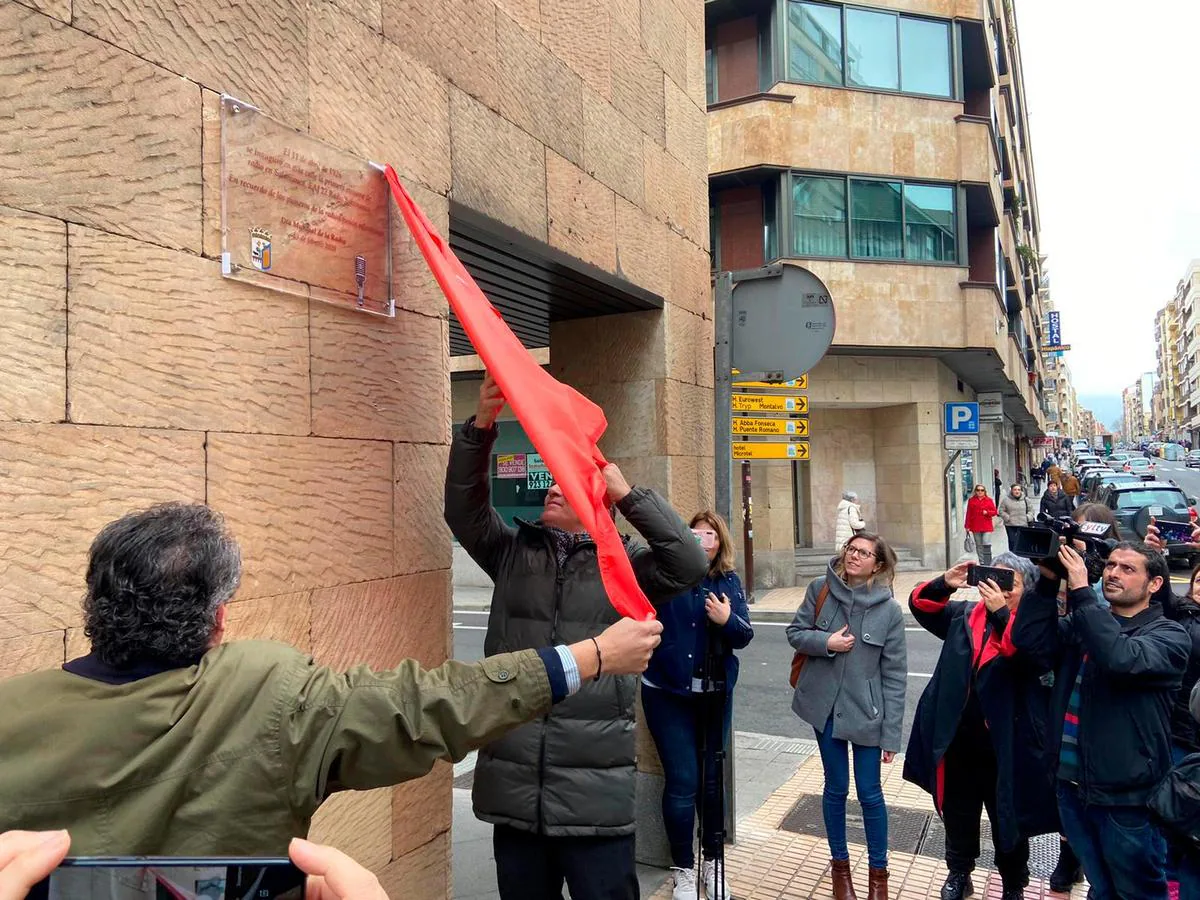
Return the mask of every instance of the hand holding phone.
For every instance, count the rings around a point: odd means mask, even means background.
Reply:
[[[1192,543],[1193,527],[1190,522],[1173,521],[1155,518],[1153,523],[1164,542],[1171,543]]]
[[[1014,572],[1010,569],[978,565],[972,565],[967,574],[967,585],[972,586],[977,586],[986,581],[992,581],[1003,591],[1011,591],[1014,586]]]

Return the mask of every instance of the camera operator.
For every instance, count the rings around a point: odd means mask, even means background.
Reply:
[[[1049,715],[1049,689],[1041,682],[1049,664],[1015,653],[1007,632],[1022,594],[1032,589],[1038,573],[1032,562],[1009,552],[996,557],[992,566],[1012,572],[1012,589],[1004,590],[992,579],[978,583],[980,601],[952,600],[957,591],[967,586],[973,563],[963,562],[914,590],[908,604],[919,625],[944,642],[937,665],[918,705],[905,758],[903,777],[930,793],[945,825],[947,878],[940,894],[941,900],[961,900],[975,892],[970,876],[980,852],[980,817],[985,807],[991,826],[996,865],[1002,877],[1002,900],[1020,900],[1029,881],[1029,837],[1059,830],[1050,761],[1045,755],[1045,737]]]
[[[342,673],[316,664],[307,654],[279,642],[223,641],[227,609],[241,578],[241,551],[219,515],[207,506],[175,503],[127,515],[103,528],[90,547],[83,612],[92,652],[57,669],[39,671],[0,681],[0,748],[0,828],[71,828],[79,852],[91,855],[278,855],[293,836],[305,834],[318,807],[335,792],[391,786],[426,774],[438,759],[460,759],[471,750],[549,711],[599,672],[634,674],[645,670],[662,624],[622,619],[594,638],[570,644],[498,654],[471,665],[453,660],[425,671],[412,659],[381,673],[360,665]]]
[[[1023,596],[1010,635],[1016,650],[1052,661],[1057,669],[1053,694],[1049,750],[1056,767],[1059,812],[1065,834],[1082,863],[1094,900],[1160,900],[1166,895],[1165,844],[1145,804],[1171,765],[1170,711],[1189,657],[1190,644],[1186,631],[1165,617],[1161,606],[1150,601],[1168,575],[1165,558],[1145,543],[1123,542],[1111,550],[1103,569],[1103,592],[1112,610],[1101,607],[1090,585],[1087,564],[1073,545],[1062,544],[1056,561],[1067,576],[1068,612],[1060,618],[1057,608],[1059,576],[1045,564],[1035,590]]]

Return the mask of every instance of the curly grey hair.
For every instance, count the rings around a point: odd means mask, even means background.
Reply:
[[[203,504],[168,503],[126,515],[101,529],[90,549],[84,604],[85,634],[90,638],[93,652],[107,665],[122,669],[145,662],[176,666],[193,664],[209,649],[216,627],[217,609],[233,597],[241,578],[241,551],[218,513]]]
[[[852,491],[844,491],[842,494],[842,499],[847,501],[854,502],[858,502],[858,496],[856,492]]]

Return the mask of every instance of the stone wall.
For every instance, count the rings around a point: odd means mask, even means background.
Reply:
[[[171,0],[153,5],[124,0],[9,0],[0,8],[0,301],[0,678],[47,667],[86,651],[79,611],[86,547],[99,526],[127,511],[163,500],[207,501],[225,514],[243,546],[247,573],[230,612],[231,636],[285,639],[335,667],[358,661],[389,667],[406,655],[437,665],[448,653],[450,540],[440,513],[450,418],[447,303],[401,227],[394,242],[397,318],[385,321],[227,280],[220,276],[219,93],[228,91],[287,124],[360,157],[391,162],[439,230],[448,229],[448,197],[666,297],[665,311],[610,321],[603,353],[573,352],[569,328],[561,331],[560,369],[612,409],[606,449],[687,509],[702,503],[711,478],[711,303],[709,288],[702,3],[669,0],[568,3],[557,0],[458,0],[434,4],[403,0]],[[347,849],[378,871],[392,896],[449,896],[450,767],[442,763],[429,777],[394,790],[340,796],[323,808],[313,834]]]

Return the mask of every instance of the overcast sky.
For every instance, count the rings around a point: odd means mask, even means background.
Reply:
[[[1080,394],[1118,394],[1144,371],[1156,369],[1153,322],[1155,312],[1169,300],[1190,259],[1200,258],[1200,91],[1196,61],[1200,44],[1200,3],[1195,0],[1144,0],[1137,4],[1092,0],[1015,0],[1040,209],[1042,252],[1048,254],[1054,303],[1061,312],[1063,341],[1073,347],[1065,356]]]

